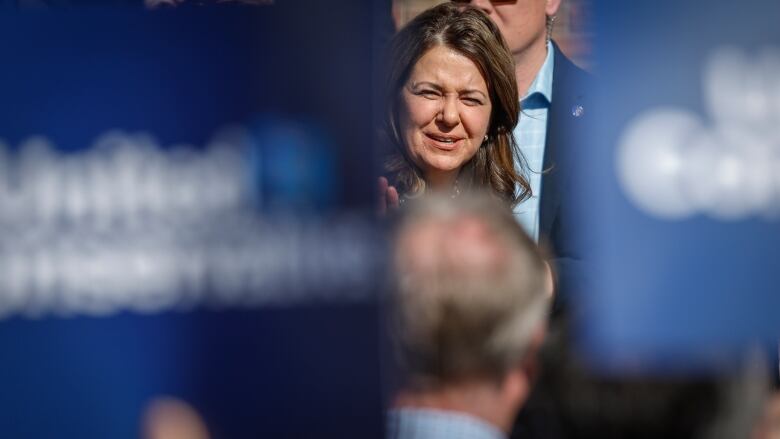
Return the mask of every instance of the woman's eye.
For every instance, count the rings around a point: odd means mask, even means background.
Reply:
[[[433,90],[422,90],[418,92],[419,93],[417,94],[430,99],[436,99],[439,97],[439,93]]]
[[[463,102],[467,105],[471,106],[475,106],[482,105],[482,101],[480,99],[474,98],[464,97],[466,98],[462,98]]]

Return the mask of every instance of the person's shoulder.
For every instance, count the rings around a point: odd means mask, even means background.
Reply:
[[[553,40],[554,56],[553,85],[553,100],[568,107],[575,106],[584,107],[594,86],[595,78],[591,73],[579,67],[561,51],[557,44]]]
[[[573,61],[566,56],[557,44],[553,40],[552,44],[554,49],[554,81],[557,79],[562,79],[568,82],[576,83],[584,85],[588,82],[593,80],[593,75],[585,70],[576,65]]]

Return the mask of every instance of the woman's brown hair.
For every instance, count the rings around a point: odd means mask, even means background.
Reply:
[[[489,189],[500,198],[514,205],[530,196],[530,187],[526,178],[515,170],[514,160],[515,156],[525,165],[512,133],[519,116],[519,99],[512,56],[497,27],[485,13],[475,8],[451,3],[443,3],[428,10],[417,16],[396,34],[390,43],[388,67],[385,82],[387,111],[384,118],[384,132],[390,144],[391,152],[385,163],[385,169],[390,175],[391,181],[402,194],[419,194],[425,190],[425,183],[420,170],[410,159],[399,126],[401,106],[400,91],[407,80],[414,65],[429,50],[438,45],[450,48],[469,58],[477,67],[485,79],[493,108],[486,140],[468,163],[463,166],[458,178],[461,188],[480,187]]]

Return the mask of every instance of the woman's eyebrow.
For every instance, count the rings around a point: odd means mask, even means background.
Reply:
[[[415,82],[410,84],[410,88],[415,89],[421,86],[427,86],[432,88],[438,91],[442,91],[443,87],[438,84],[428,81],[421,81],[419,82]],[[478,94],[482,95],[486,100],[488,98],[487,94],[482,91],[478,89],[466,88],[468,89],[463,89],[459,90],[459,94]]]
[[[443,90],[441,86],[435,83],[428,81],[419,81],[421,82],[416,82],[411,84],[411,88],[417,88],[420,86],[425,85],[435,89],[439,91]]]

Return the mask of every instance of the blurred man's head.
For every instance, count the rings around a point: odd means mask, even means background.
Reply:
[[[495,1],[483,0],[453,0],[459,3],[468,3],[482,10],[490,16],[499,28],[515,58],[524,58],[526,53],[533,51],[543,50],[546,43],[548,23],[549,18],[555,16],[562,0],[509,0]]]
[[[406,402],[414,405],[427,400],[429,408],[468,410],[468,405],[479,400],[487,413],[473,413],[505,430],[529,392],[533,353],[541,342],[549,306],[551,286],[547,276],[547,268],[534,244],[517,223],[507,206],[490,197],[470,196],[456,199],[428,197],[408,209],[400,226],[394,254],[398,286],[391,318],[393,336],[406,377]],[[442,395],[446,395],[449,407],[441,406]]]

